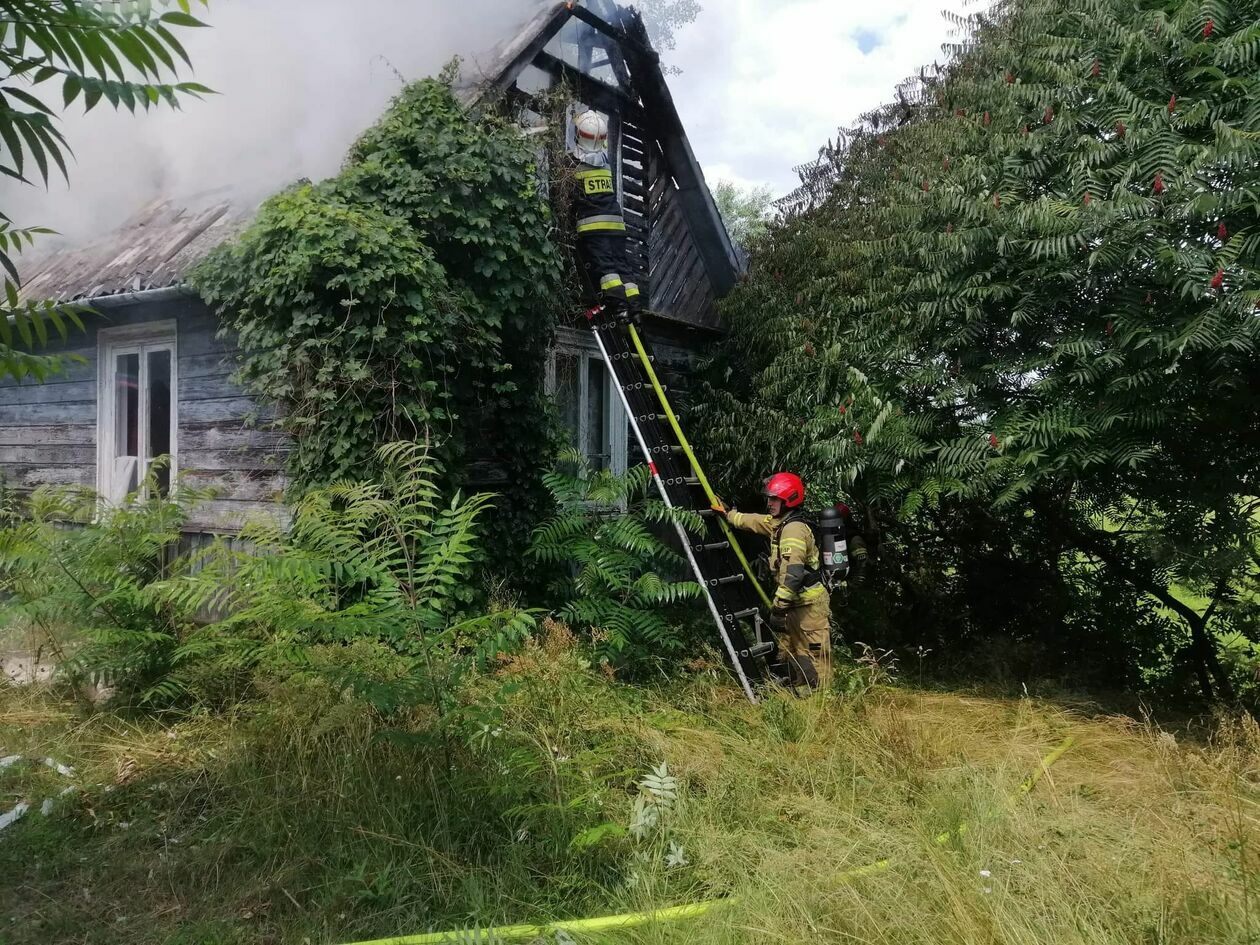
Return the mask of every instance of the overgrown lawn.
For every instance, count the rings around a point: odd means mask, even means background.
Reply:
[[[17,763],[0,772],[0,808],[30,800],[28,815],[0,834],[0,942],[341,943],[427,930],[600,915],[721,897],[731,900],[699,919],[638,929],[604,941],[650,942],[1077,943],[1245,943],[1260,933],[1257,867],[1260,731],[1252,720],[1224,724],[1193,744],[1145,724],[1042,703],[876,687],[845,698],[774,696],[755,708],[707,674],[653,689],[608,681],[559,627],[545,641],[466,685],[457,709],[441,720],[426,710],[386,718],[318,682],[295,677],[231,712],[127,718],[105,710],[92,715],[46,691],[0,689],[0,753],[54,759],[75,768],[71,779],[42,764]],[[1028,796],[1013,802],[1022,779],[1069,734],[1077,741]],[[678,783],[678,800],[661,806],[640,784],[662,761]],[[887,871],[850,881],[845,870],[890,858]],[[962,822],[969,828],[940,845],[932,839]]]

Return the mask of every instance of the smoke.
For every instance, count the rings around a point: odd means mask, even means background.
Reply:
[[[0,206],[17,224],[53,226],[68,242],[80,242],[112,230],[152,200],[165,197],[195,206],[227,198],[246,206],[302,177],[319,179],[335,173],[349,145],[382,111],[403,84],[436,73],[454,55],[465,57],[467,73],[492,62],[492,47],[514,35],[539,5],[539,0],[213,0],[202,16],[213,28],[179,32],[193,62],[195,79],[221,93],[201,101],[189,99],[180,111],[114,112],[104,103],[85,116],[78,102],[62,117],[61,128],[74,152],[69,187],[62,179],[51,179],[48,189],[8,181],[0,185]]]

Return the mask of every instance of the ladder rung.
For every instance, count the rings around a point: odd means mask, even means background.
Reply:
[[[731,545],[729,541],[723,541],[707,544],[698,544],[694,546],[694,550],[709,552],[729,549]]]
[[[752,607],[734,613],[726,615],[728,620],[734,621],[758,614],[760,609],[756,607]]]
[[[715,587],[721,585],[741,582],[745,580],[745,575],[741,573],[740,574],[730,575],[722,578],[710,579],[708,583],[710,587]]]
[[[654,421],[658,419],[658,415],[653,413],[647,414],[637,416],[638,421],[643,422]]]
[[[703,518],[711,517],[717,515],[716,511],[710,508],[711,509],[701,509],[695,510],[696,514],[697,514]]]
[[[776,649],[776,644],[771,641],[761,643],[757,644],[745,650],[740,654],[746,658],[759,657],[768,655]]]
[[[697,487],[701,485],[700,481],[698,477],[685,477],[684,481],[686,485],[690,486]]]

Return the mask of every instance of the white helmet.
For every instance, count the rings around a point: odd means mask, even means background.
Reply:
[[[575,141],[573,154],[581,160],[605,154],[608,148],[608,122],[605,116],[593,110],[586,110],[576,116],[574,120]]]

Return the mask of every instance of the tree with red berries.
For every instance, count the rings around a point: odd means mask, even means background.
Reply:
[[[1171,650],[1205,696],[1230,697],[1238,678],[1217,643],[1227,629],[1260,639],[1255,603],[1239,591],[1260,566],[1260,314],[1260,0],[1201,5],[1129,0],[1014,0],[964,22],[972,33],[947,66],[927,71],[822,152],[753,261],[751,275],[726,305],[730,333],[715,365],[740,364],[714,385],[707,408],[711,451],[734,477],[752,477],[768,455],[831,492],[856,495],[873,525],[904,534],[962,504],[1040,544],[1040,566],[1094,595],[1133,593],[1153,602],[1167,632],[1147,648]],[[798,354],[806,341],[818,350],[809,360]]]

